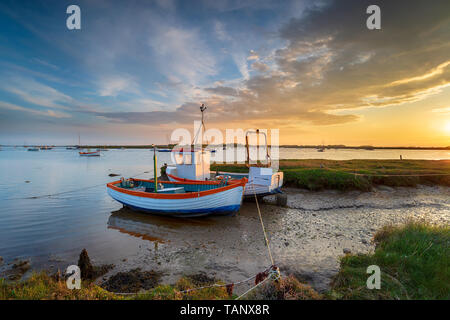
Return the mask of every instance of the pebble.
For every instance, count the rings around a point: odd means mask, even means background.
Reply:
[[[348,248],[344,248],[343,251],[344,254],[350,254],[351,252],[352,251]]]

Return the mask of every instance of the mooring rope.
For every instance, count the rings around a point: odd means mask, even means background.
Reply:
[[[249,289],[234,300],[239,300],[250,292],[258,287],[270,279],[277,280],[281,277],[279,270],[277,267],[271,269],[268,276],[262,281],[256,284],[256,285]]]
[[[190,293],[188,292],[215,287],[225,287],[237,285],[248,282],[249,281],[255,278],[260,274],[263,274],[273,269],[273,266],[267,268],[263,271],[249,277],[243,280],[236,282],[224,284],[217,284],[217,283],[209,285],[178,291],[176,292],[181,293]],[[135,293],[114,292],[113,291],[114,294],[119,295],[133,295],[144,294],[147,292]]]
[[[86,186],[82,188],[80,188],[64,191],[51,194],[40,195],[36,196],[20,197],[12,198],[0,199],[1,201],[14,200],[19,200],[36,199],[50,197],[56,196],[64,194],[72,193],[76,192],[90,189],[102,186],[103,186],[111,181],[108,181],[101,184],[98,184],[90,186]],[[134,175],[130,176],[131,178],[136,177],[149,172],[147,171]]]
[[[263,221],[257,197],[256,192],[254,185],[254,183],[252,183],[252,186],[255,198],[257,209],[263,232],[265,240],[272,266],[275,266],[274,260],[271,252],[269,242],[266,231]]]

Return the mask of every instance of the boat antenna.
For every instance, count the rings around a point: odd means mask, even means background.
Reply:
[[[201,125],[199,129],[195,135],[193,140],[192,141],[191,145],[193,150],[194,143],[197,139],[198,135],[203,127],[205,132],[206,130],[206,128],[204,122],[204,112],[207,108],[208,107],[204,105],[206,104],[202,104],[200,107],[201,115]]]

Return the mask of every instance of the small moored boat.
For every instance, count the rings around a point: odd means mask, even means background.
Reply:
[[[242,202],[244,189],[247,179],[243,179],[230,183],[226,181],[219,182],[215,181],[202,181],[178,182],[162,181],[158,182],[156,193],[154,180],[129,179],[112,182],[107,184],[107,189],[108,193],[113,199],[134,210],[163,215],[181,217],[188,217],[201,216],[213,214],[230,214],[238,211]]]
[[[100,151],[90,151],[86,152],[79,152],[79,155],[82,156],[92,157],[93,156],[100,156]]]

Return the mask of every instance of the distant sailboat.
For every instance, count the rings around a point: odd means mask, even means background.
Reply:
[[[325,151],[325,147],[323,142],[321,147],[316,150],[319,152],[324,152]]]

